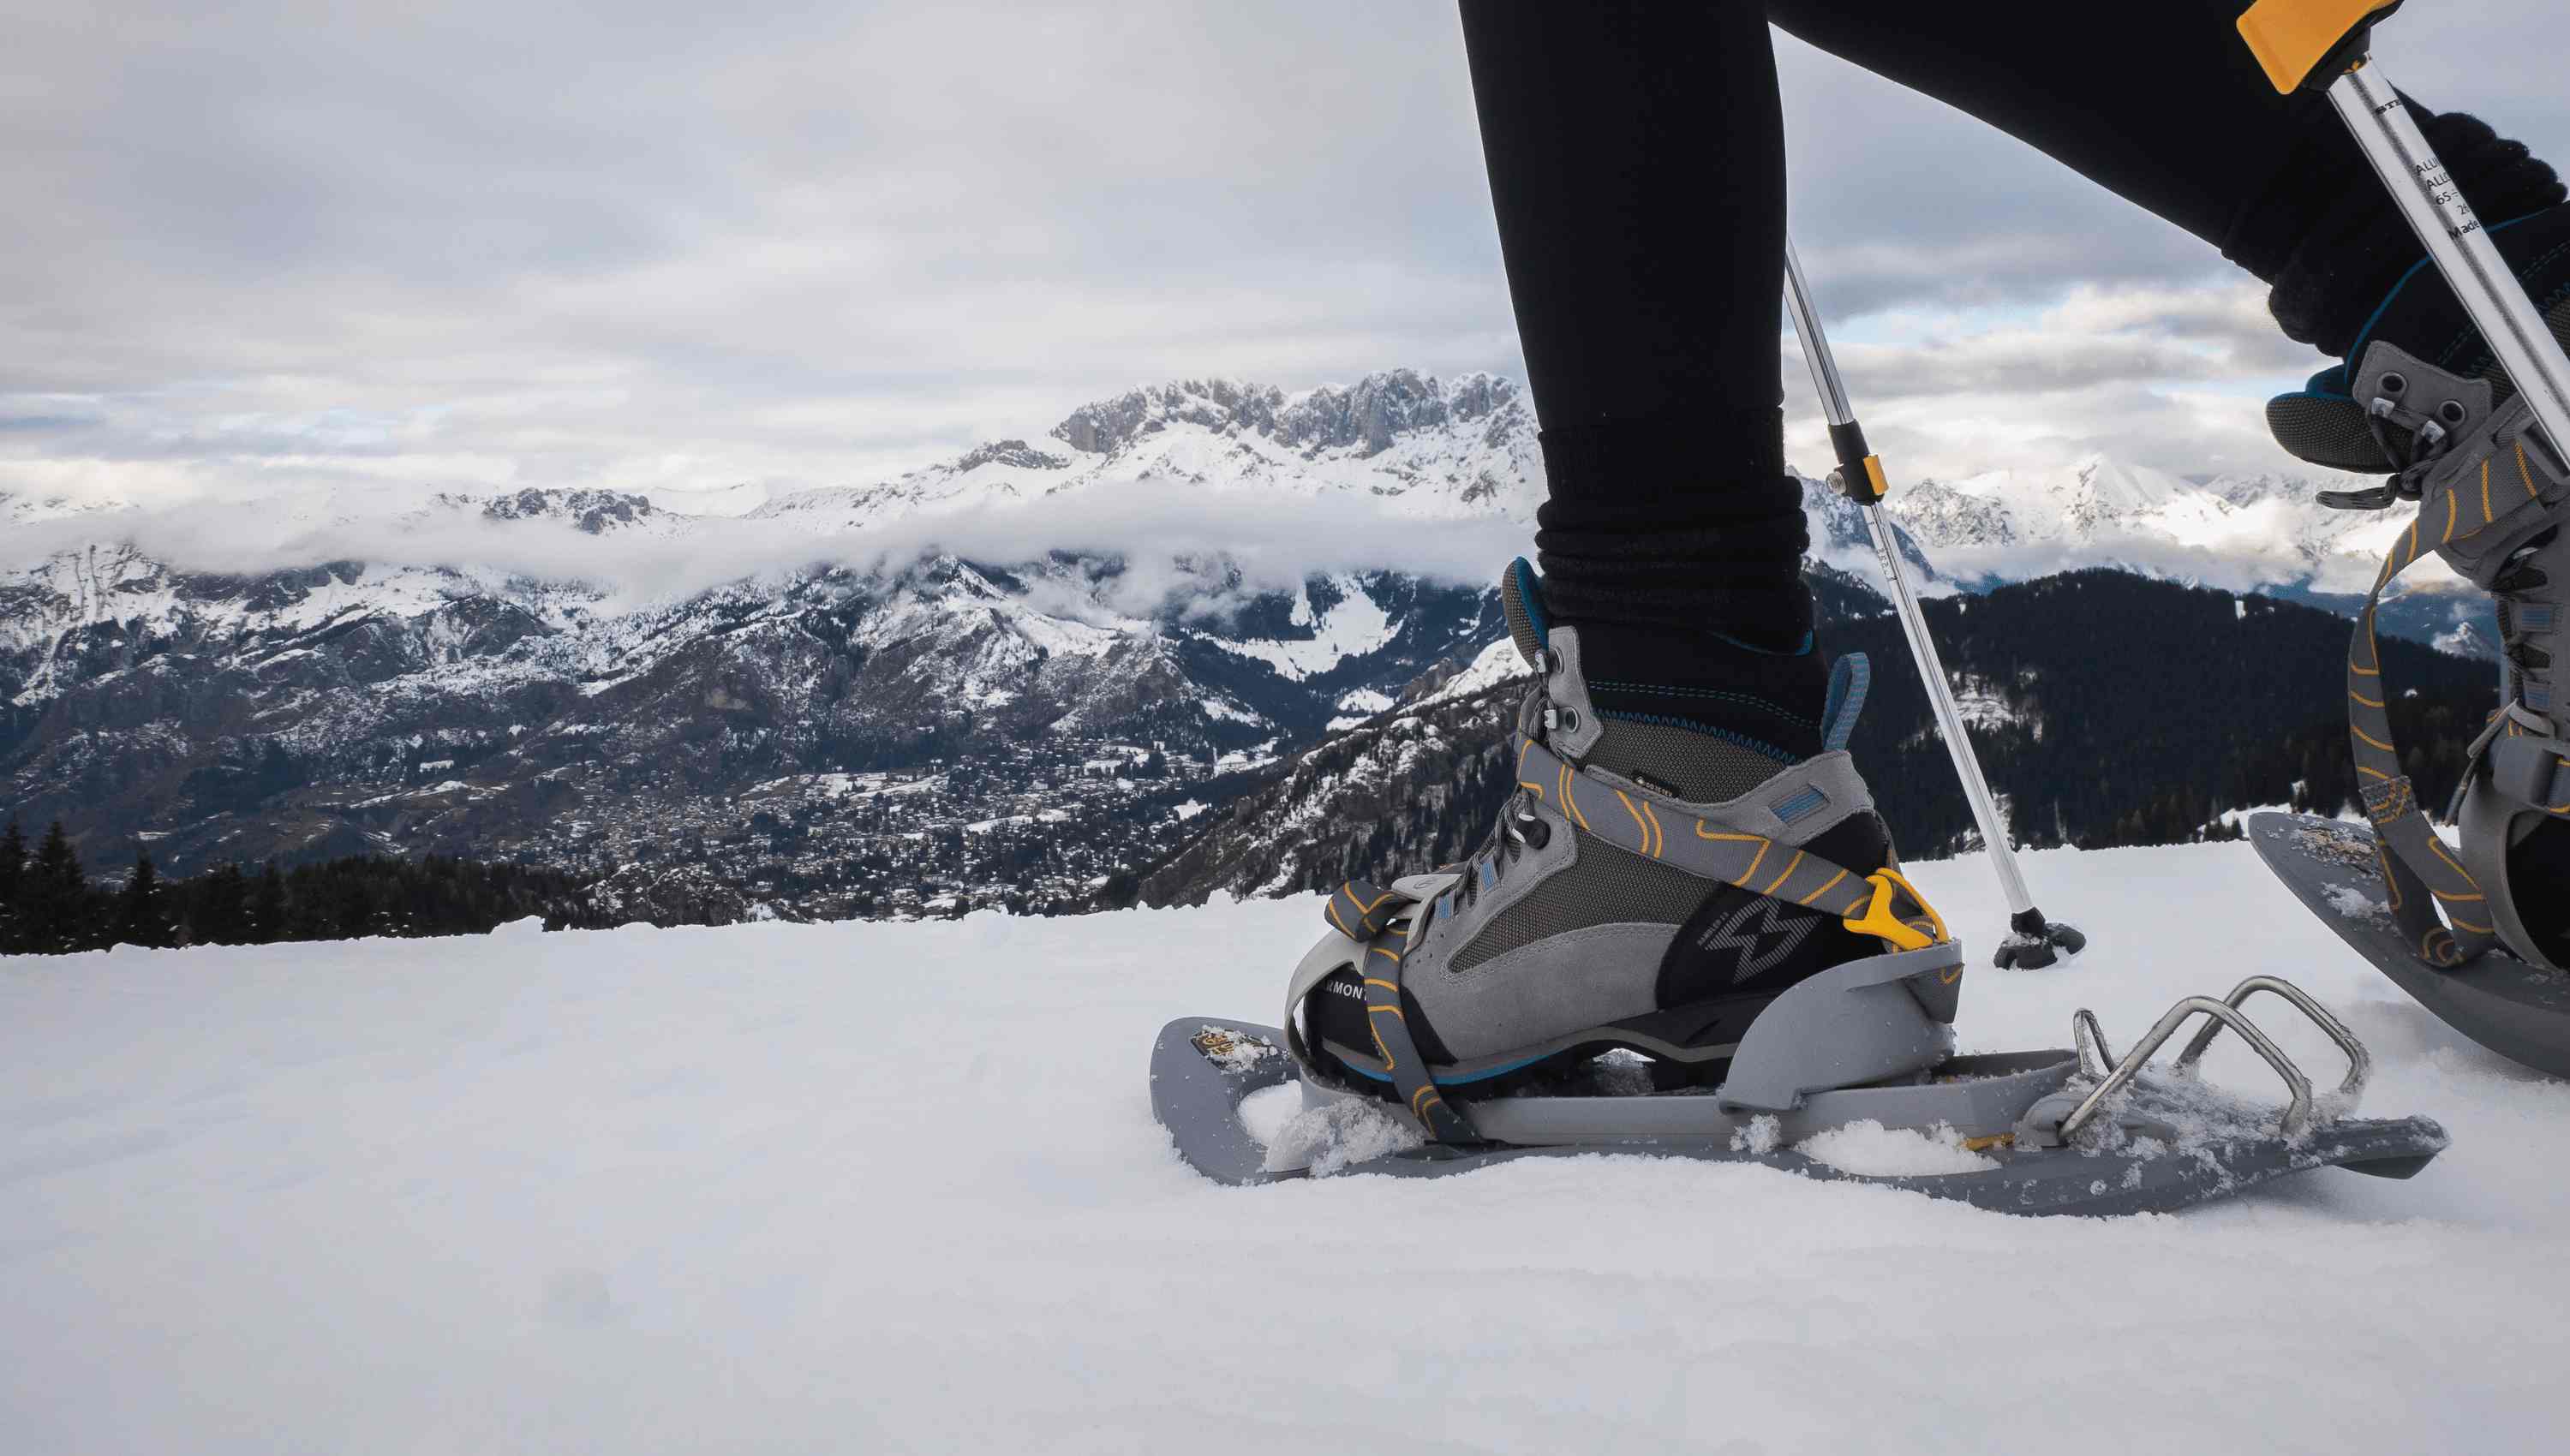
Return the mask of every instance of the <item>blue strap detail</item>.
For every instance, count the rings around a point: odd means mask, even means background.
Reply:
[[[1823,719],[1823,752],[1837,752],[1847,747],[1870,690],[1871,666],[1867,654],[1857,652],[1841,655],[1833,666],[1829,682]]]
[[[1538,1055],[1466,1075],[1446,1075],[1433,1077],[1434,1084],[1441,1087],[1467,1086],[1530,1066],[1543,1059]],[[1389,1084],[1395,1080],[1391,1075],[1351,1062],[1342,1061],[1338,1064],[1345,1070],[1373,1081]]]
[[[1801,790],[1770,807],[1780,820],[1790,826],[1828,807],[1830,799],[1817,785],[1807,785]]]

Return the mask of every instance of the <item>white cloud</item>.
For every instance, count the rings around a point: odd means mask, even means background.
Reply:
[[[1145,381],[1223,373],[1299,386],[1396,365],[1520,376],[1455,15],[1448,5],[1179,4],[708,7],[652,0],[532,6],[476,0],[427,8],[255,0],[211,11],[160,0],[79,6],[0,0],[0,188],[21,202],[0,234],[0,491],[79,480],[138,499],[215,498],[332,482],[367,492],[465,485],[789,488],[872,481],[1000,435],[1036,433],[1074,405]],[[1921,473],[1954,473],[2138,441],[2144,462],[2193,472],[2261,458],[2255,397],[2317,364],[2274,339],[2256,295],[2203,246],[1974,121],[1783,39],[1796,227],[1826,302],[1845,320],[1860,406]],[[2556,84],[2562,14],[2550,0],[2494,0],[2437,26],[2407,15],[2385,30],[2385,64],[2423,99],[2462,98],[2548,155],[2570,157],[2570,100]]]
[[[479,502],[392,491],[366,502],[320,491],[252,513],[219,501],[67,516],[13,527],[0,542],[0,569],[35,565],[54,553],[117,541],[185,572],[245,573],[357,560],[379,567],[433,567],[585,585],[625,607],[682,597],[728,583],[817,567],[894,572],[935,553],[1012,568],[1062,550],[1122,558],[1123,574],[1102,591],[1078,593],[1135,616],[1150,615],[1181,583],[1200,595],[1206,571],[1236,575],[1243,592],[1294,588],[1308,573],[1396,568],[1446,582],[1482,585],[1495,563],[1531,548],[1525,529],[1488,518],[1424,523],[1369,495],[1257,496],[1155,480],[1100,480],[1075,491],[897,522],[841,535],[817,535],[803,521],[661,517],[595,536],[557,519],[490,520]]]

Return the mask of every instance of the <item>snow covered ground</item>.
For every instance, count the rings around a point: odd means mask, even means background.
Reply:
[[[1538,1160],[1429,1183],[1356,1176],[1262,1190],[1219,1190],[1179,1166],[1148,1112],[1144,1057],[1161,1021],[1193,1012],[1273,1015],[1289,966],[1320,925],[1311,901],[1074,918],[609,932],[0,960],[0,1447],[12,1452],[1281,1451],[2102,1452],[2557,1450],[2570,1274],[2570,1091],[2463,1043],[2338,946],[2236,846],[2035,856],[2027,867],[2046,907],[2088,927],[2096,946],[2071,969],[1971,975],[1962,1025],[1967,1048],[2064,1044],[2073,1007],[2094,1005],[2121,1047],[2175,998],[2259,970],[2289,973],[2341,1009],[2377,1054],[2372,1110],[2440,1116],[2456,1146],[2408,1184],[2326,1171],[2189,1215],[2116,1221],[2023,1221],[1755,1169],[1624,1159]],[[1981,864],[1922,866],[1922,886],[1983,947],[2004,916]],[[2260,1015],[2326,1081],[2329,1053],[2264,999]],[[2214,1073],[2246,1090],[2265,1072],[2227,1045]]]

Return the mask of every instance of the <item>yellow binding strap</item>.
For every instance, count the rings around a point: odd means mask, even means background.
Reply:
[[[1899,872],[1886,868],[1867,877],[1875,892],[1862,913],[1845,917],[1843,924],[1852,932],[1880,937],[1899,950],[1917,950],[1948,939],[1946,927],[1941,917]],[[1926,915],[1935,932],[1931,936],[1894,914],[1892,906],[1896,893],[1905,894]]]

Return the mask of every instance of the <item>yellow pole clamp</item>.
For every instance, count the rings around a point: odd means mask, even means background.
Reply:
[[[1870,902],[1860,914],[1847,916],[1842,923],[1852,932],[1880,937],[1899,950],[1914,950],[1944,942],[1949,936],[1941,917],[1901,874],[1888,868],[1866,877],[1875,890]],[[1933,928],[1932,936],[1895,914],[1891,906],[1896,894],[1903,894],[1922,910]]]
[[[2288,96],[2304,88],[2316,70],[2352,36],[2377,15],[2395,7],[2402,0],[2258,0],[2237,21],[2238,30],[2278,91]]]

